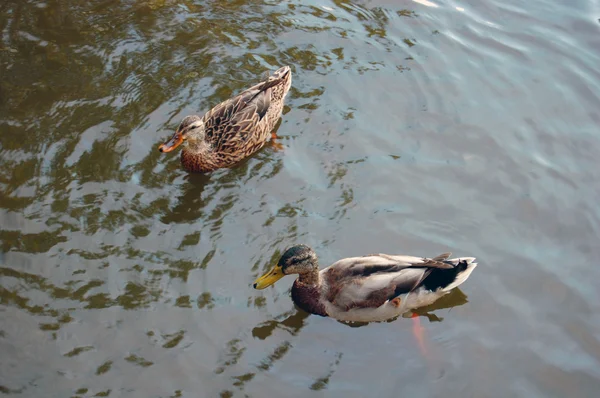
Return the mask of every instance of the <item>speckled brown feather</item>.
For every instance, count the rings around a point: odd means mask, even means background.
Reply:
[[[207,112],[203,117],[206,146],[200,151],[195,151],[184,145],[181,156],[181,162],[186,170],[196,172],[209,172],[221,168],[230,167],[262,148],[269,139],[272,131],[281,115],[285,97],[291,85],[291,70],[283,78],[276,76],[281,69],[270,76],[266,80],[247,89],[238,95],[219,104]]]

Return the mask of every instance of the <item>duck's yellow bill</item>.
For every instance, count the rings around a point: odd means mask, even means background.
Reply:
[[[283,272],[280,266],[277,265],[271,270],[257,279],[253,285],[255,289],[261,290],[267,287],[272,285],[284,276]]]

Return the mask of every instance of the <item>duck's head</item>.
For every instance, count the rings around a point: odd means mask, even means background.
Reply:
[[[187,116],[183,119],[173,136],[167,141],[159,146],[159,152],[169,152],[173,150],[183,143],[185,140],[192,141],[200,141],[204,139],[205,131],[205,127],[201,117],[194,115]]]
[[[261,290],[273,284],[284,276],[292,274],[298,274],[303,275],[318,272],[318,260],[315,252],[309,247],[305,245],[295,245],[285,251],[273,269],[257,279],[253,285],[255,289]]]

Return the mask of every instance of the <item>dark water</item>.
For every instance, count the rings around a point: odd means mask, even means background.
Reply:
[[[600,131],[600,7],[596,1],[378,1],[350,2],[334,1],[48,0],[5,0],[0,3],[0,392],[10,397],[112,397],[400,397],[591,397],[600,389],[600,240],[599,175]],[[376,252],[432,256],[446,251],[477,257],[480,265],[469,281],[420,317],[424,346],[420,347],[410,318],[355,327],[296,311],[289,297],[292,277],[262,292],[253,290],[250,283],[276,260],[281,250],[295,242],[313,245],[324,266],[339,258]],[[207,176],[189,175],[181,169],[177,155],[162,155],[155,149],[185,115],[206,110],[283,64],[292,66],[294,80],[279,130],[283,151],[268,146],[238,167]]]

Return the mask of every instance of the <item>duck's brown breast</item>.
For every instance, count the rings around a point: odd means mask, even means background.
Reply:
[[[215,159],[202,153],[194,153],[190,151],[186,148],[184,148],[181,153],[181,164],[187,171],[205,173],[214,171],[224,166],[219,166]]]
[[[328,316],[326,312],[325,307],[320,300],[320,291],[319,287],[306,285],[296,280],[293,285],[291,293],[292,295],[292,300],[302,309],[307,312],[317,315],[324,316]]]

